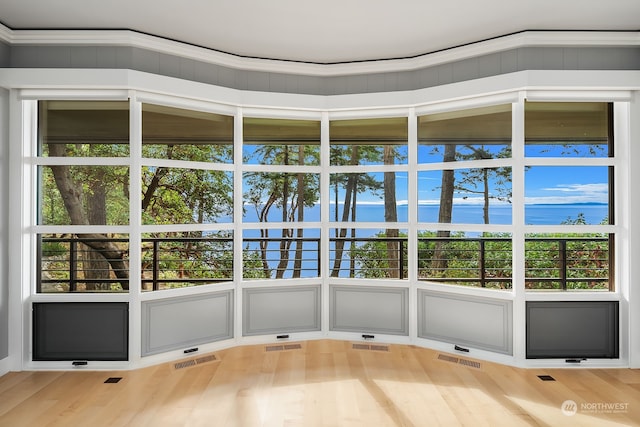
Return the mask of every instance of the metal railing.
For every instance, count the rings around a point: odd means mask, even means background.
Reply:
[[[128,277],[128,271],[122,270],[122,260],[128,264],[129,240],[121,238],[101,238],[40,236],[38,243],[37,292],[110,292],[125,291],[123,276]],[[525,259],[524,280],[527,289],[565,290],[580,289],[613,290],[613,236],[605,237],[532,237],[525,240]],[[486,237],[419,237],[417,250],[418,280],[490,288],[509,289],[512,285],[512,242],[510,238]],[[144,291],[228,281],[233,280],[233,238],[193,237],[189,238],[143,238],[141,250],[141,284]],[[408,273],[408,241],[406,237],[391,238],[379,237],[331,237],[329,241],[328,272],[331,277],[407,279]],[[270,279],[275,278],[318,277],[322,274],[320,238],[272,238],[243,238],[243,279]],[[95,248],[110,243],[119,251],[101,252]]]
[[[430,237],[418,239],[418,276],[419,280],[470,286],[509,289],[512,285],[512,242],[510,238],[496,238],[482,237],[472,238]]]
[[[613,235],[606,237],[587,237],[565,238],[560,237],[536,238],[530,238],[525,240],[525,285],[526,289],[573,290],[579,289],[598,290],[613,290],[614,259],[613,254]]]
[[[141,282],[143,290],[158,290],[166,288],[192,286],[203,284],[230,281],[233,277],[233,238],[213,238],[199,237],[187,238],[181,237],[179,238],[142,238],[142,253]]]
[[[102,292],[124,291],[127,287],[122,285],[123,280],[122,276],[128,276],[128,269],[117,266],[117,262],[127,261],[129,240],[120,238],[86,238],[81,236],[49,237],[40,236],[37,242],[38,261],[37,266],[37,292],[74,292],[79,291]],[[118,246],[120,250],[119,257],[114,257],[111,252],[104,251],[100,255],[92,246],[111,244]]]

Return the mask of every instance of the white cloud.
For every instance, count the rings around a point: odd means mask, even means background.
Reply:
[[[599,193],[608,194],[608,183],[588,183],[586,184],[564,184],[558,185],[554,187],[543,188],[542,190],[547,191],[556,191],[566,193],[574,193],[578,192],[583,193],[587,193],[584,195]]]
[[[578,183],[574,184],[560,184],[554,187],[541,188],[541,190],[550,194],[546,195],[527,197],[525,199],[525,204],[561,204],[608,203],[609,199],[608,193],[609,189],[607,183],[589,183],[583,184]]]

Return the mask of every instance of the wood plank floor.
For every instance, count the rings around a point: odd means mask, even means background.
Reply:
[[[37,426],[111,426],[155,427],[174,426],[367,426],[593,426],[640,425],[640,370],[620,369],[519,369],[411,346],[368,344],[326,340],[273,346],[244,346],[184,359],[181,363],[171,363],[133,371],[17,372],[0,377],[0,427]],[[551,375],[556,381],[543,381],[538,375]],[[121,378],[119,382],[104,383],[109,378]],[[565,401],[574,401],[576,406],[564,405]]]

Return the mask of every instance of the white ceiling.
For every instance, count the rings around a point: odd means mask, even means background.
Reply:
[[[640,0],[407,0],[223,0],[0,0],[0,22],[11,29],[128,29],[242,56],[317,63],[333,63],[389,59],[415,56],[525,30],[577,30],[636,31],[640,29]]]

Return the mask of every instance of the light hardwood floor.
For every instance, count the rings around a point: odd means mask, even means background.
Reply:
[[[618,369],[519,369],[411,346],[321,340],[286,344],[282,348],[263,345],[237,347],[205,355],[195,355],[181,361],[133,371],[17,372],[0,377],[0,427],[36,426],[72,426],[86,427],[113,426],[153,427],[176,426],[367,426],[581,426],[640,425],[640,370]],[[568,399],[575,402],[575,415],[565,415],[561,407]],[[543,381],[538,375],[551,375],[556,381]],[[104,383],[109,378],[122,378],[118,383]],[[370,349],[353,348],[363,344]]]

